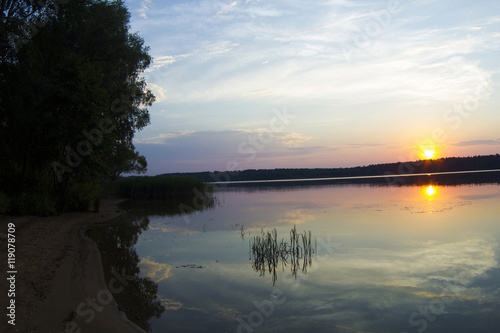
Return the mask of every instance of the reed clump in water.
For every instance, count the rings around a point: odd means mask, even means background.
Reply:
[[[307,267],[312,264],[312,256],[316,251],[316,242],[312,243],[312,233],[306,231],[302,234],[297,232],[296,225],[290,230],[290,241],[288,242],[284,239],[278,240],[277,234],[277,230],[273,229],[265,232],[261,229],[261,235],[255,236],[251,239],[250,250],[250,258],[252,261],[252,267],[259,272],[262,277],[266,271],[272,275],[273,285],[275,285],[277,278],[276,268],[281,265],[282,270],[289,266],[292,274],[297,279],[297,272],[307,273]]]

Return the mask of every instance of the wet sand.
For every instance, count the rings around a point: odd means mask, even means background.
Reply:
[[[8,324],[9,318],[6,314],[9,299],[5,297],[9,289],[6,278],[0,279],[2,315],[0,322],[0,332],[84,332],[118,332],[123,333],[144,331],[128,320],[123,312],[119,311],[110,291],[116,292],[120,289],[121,277],[105,281],[101,258],[96,243],[84,235],[86,230],[91,225],[106,222],[118,216],[116,205],[123,199],[107,198],[102,201],[100,212],[68,213],[46,218],[29,216],[19,217],[0,217],[0,257],[2,270],[7,278],[7,223],[15,223],[16,253],[16,282],[15,299],[16,311],[15,326]]]

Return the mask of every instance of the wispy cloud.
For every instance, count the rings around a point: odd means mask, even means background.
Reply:
[[[137,135],[137,144],[151,143],[164,144],[165,133],[181,129],[190,129],[199,133],[227,131],[224,140],[241,141],[241,135],[234,128],[259,129],[260,121],[279,102],[295,107],[301,120],[287,128],[287,133],[275,137],[273,149],[278,147],[283,155],[301,152],[305,154],[307,145],[345,152],[361,146],[346,146],[351,142],[412,142],[414,136],[424,137],[430,123],[440,126],[446,110],[474,95],[480,84],[493,95],[498,93],[494,84],[498,70],[496,58],[500,45],[497,6],[490,2],[475,3],[473,12],[470,6],[460,3],[452,8],[440,1],[421,0],[401,3],[399,10],[391,11],[387,2],[335,0],[320,0],[312,4],[302,1],[197,0],[193,2],[155,2],[144,0],[134,11],[137,17],[133,24],[151,47],[154,62],[145,75],[158,99],[151,111],[154,126],[162,130],[147,130]],[[184,135],[183,140],[193,140],[192,150],[169,156],[182,156],[182,161],[202,166],[213,161],[195,146],[194,137],[200,140],[202,147],[213,141],[217,147],[226,147],[216,135]],[[474,121],[486,123],[487,131],[481,129],[482,135],[494,135],[494,122],[483,121],[495,113],[494,103],[481,100],[481,113],[474,114]],[[461,143],[472,138],[460,136],[455,139],[455,149],[474,146]],[[258,154],[262,160],[276,152],[267,148]],[[386,146],[364,146],[356,151],[379,150]],[[332,121],[340,116],[350,118],[350,124]],[[170,149],[181,142],[169,140]],[[354,136],[370,136],[370,140]],[[380,29],[368,30],[378,24]],[[194,152],[201,154],[198,162]],[[165,152],[163,160],[170,160]]]
[[[163,133],[133,141],[141,152],[145,154],[148,160],[157,165],[156,169],[149,170],[155,173],[161,173],[166,172],[173,167],[188,170],[196,169],[203,165],[205,170],[211,170],[224,169],[229,161],[236,161],[240,164],[242,169],[255,167],[264,160],[283,157],[303,156],[317,151],[317,147],[308,147],[304,144],[312,138],[295,132],[287,132],[273,133],[264,129],[240,129],[234,130],[202,132],[182,131]]]
[[[162,102],[167,99],[166,98],[167,90],[166,90],[159,86],[153,83],[148,83],[148,87],[152,90],[156,98],[156,102]]]
[[[500,145],[500,139],[496,139],[498,140],[477,140],[463,141],[451,144],[451,145],[456,146],[472,146],[491,145]]]
[[[153,3],[152,4],[152,0],[143,0],[141,4],[141,8],[139,10],[139,16],[144,19],[147,19],[148,17],[147,13],[148,13]]]
[[[168,139],[176,138],[194,133],[194,131],[191,131],[187,130],[185,131],[178,131],[166,133],[161,133],[157,135],[133,140],[137,144],[165,144]]]

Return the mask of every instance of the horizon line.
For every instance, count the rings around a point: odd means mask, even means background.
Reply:
[[[459,174],[477,173],[494,172],[500,172],[500,169],[491,169],[487,170],[480,170],[458,171],[428,173],[399,174],[391,174],[368,176],[358,176],[336,177],[315,178],[293,179],[283,179],[261,180],[239,181],[212,182],[207,182],[216,185],[221,184],[231,184],[254,183],[265,183],[282,182],[305,181],[320,181],[333,180],[356,179],[362,179],[385,178],[405,177],[420,176],[431,176],[436,175]]]

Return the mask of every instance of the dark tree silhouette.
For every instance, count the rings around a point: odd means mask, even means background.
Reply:
[[[134,133],[149,124],[149,114],[146,108],[153,103],[154,97],[141,74],[149,66],[151,59],[142,39],[138,35],[129,32],[129,14],[122,1],[85,0],[73,1],[62,0],[46,2],[25,0],[2,0],[0,16],[0,152],[2,157],[0,165],[0,191],[10,199],[9,209],[11,213],[27,213],[50,214],[62,210],[88,209],[89,203],[99,195],[101,180],[117,178],[123,172],[144,172],[147,166],[145,158],[137,153],[132,142]]]

